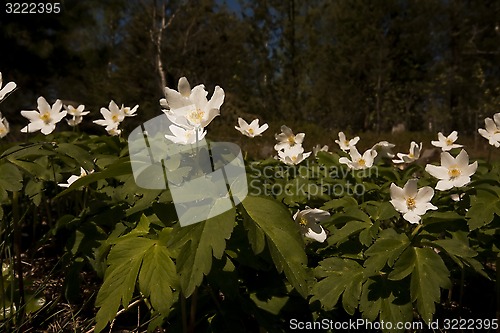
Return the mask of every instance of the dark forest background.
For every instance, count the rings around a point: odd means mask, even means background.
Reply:
[[[18,116],[21,109],[35,109],[37,96],[44,96],[51,104],[56,98],[85,104],[93,119],[100,118],[99,110],[113,99],[119,104],[140,105],[138,123],[160,114],[159,100],[162,96],[162,85],[176,88],[178,77],[186,76],[192,85],[204,83],[211,94],[215,85],[220,85],[226,92],[226,101],[221,109],[221,120],[235,125],[236,116],[250,117],[257,116],[266,121],[289,121],[319,124],[325,128],[359,131],[390,131],[395,124],[405,123],[407,131],[459,131],[465,134],[475,133],[485,117],[500,111],[500,1],[439,0],[434,1],[292,0],[223,1],[101,0],[61,0],[62,10],[60,14],[6,14],[3,7],[0,25],[0,68],[5,82],[15,81],[20,88],[1,104],[0,109],[15,127],[26,122]]]

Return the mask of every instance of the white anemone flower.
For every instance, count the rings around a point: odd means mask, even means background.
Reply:
[[[289,147],[283,149],[278,151],[278,156],[279,160],[288,165],[296,165],[300,163],[308,157],[310,156],[311,152],[304,153],[304,148],[300,145],[296,144],[296,145]]]
[[[395,156],[391,149],[395,147],[395,145],[386,141],[381,141],[377,143],[370,149],[377,151],[377,159],[386,158],[392,159]]]
[[[360,139],[359,136],[357,136],[352,139],[348,140],[343,132],[342,131],[338,133],[339,139],[334,141],[338,144],[342,151],[346,152],[348,151],[358,143]]]
[[[108,133],[113,130],[116,132],[120,123],[124,120],[125,116],[121,108],[119,108],[117,104],[112,100],[109,104],[109,109],[102,107],[100,111],[104,119],[96,120],[92,122],[102,126],[105,126],[105,128]]]
[[[275,150],[278,151],[296,146],[301,146],[302,143],[305,137],[305,133],[299,133],[295,135],[292,130],[288,127],[282,124],[281,129],[281,133],[275,134],[275,138],[278,142],[274,147]]]
[[[421,142],[419,146],[416,142],[412,141],[410,145],[409,153],[407,154],[401,153],[397,153],[397,156],[399,159],[392,160],[394,161],[392,162],[398,164],[403,163],[411,163],[419,159],[421,151],[422,151],[422,144]]]
[[[0,71],[0,101],[2,100],[10,93],[15,89],[17,85],[13,82],[9,82],[2,88],[3,81],[2,80],[2,74]]]
[[[485,118],[485,129],[480,128],[478,131],[480,135],[489,140],[489,144],[496,147],[500,147],[500,113],[496,113],[498,114],[495,114],[493,119],[489,118]]]
[[[70,105],[64,105],[64,107],[66,110],[68,115],[70,115],[76,117],[81,116],[79,117],[89,114],[89,111],[84,111],[85,109],[85,105],[79,105],[76,109],[74,106]]]
[[[67,188],[77,180],[89,174],[93,173],[93,170],[87,173],[87,171],[81,167],[80,170],[81,172],[79,176],[77,175],[73,175],[68,178],[67,183],[58,183],[58,186]]]
[[[137,105],[131,109],[130,107],[124,107],[122,104],[121,108],[121,112],[122,111],[125,117],[132,117],[137,115],[136,112],[138,109],[139,105]]]
[[[377,155],[377,153],[375,150],[371,149],[366,150],[362,155],[360,154],[355,146],[351,146],[349,153],[351,160],[346,157],[341,157],[338,161],[342,164],[346,164],[349,169],[356,170],[360,170],[369,168],[373,166],[374,160]]]
[[[74,127],[78,125],[82,122],[83,118],[82,116],[74,116],[70,119],[66,119],[67,122],[69,126]]]
[[[220,114],[220,108],[224,101],[225,95],[224,90],[218,86],[215,87],[214,92],[210,100],[207,100],[207,92],[202,84],[198,85],[191,89],[188,82],[184,77],[179,80],[179,93],[169,88],[165,88],[166,98],[159,101],[161,105],[169,109],[163,111],[172,123],[187,129],[206,127],[214,118]]]
[[[306,209],[303,210],[299,210],[294,214],[293,218],[298,225],[301,231],[302,235],[308,238],[315,240],[319,242],[324,242],[327,237],[327,233],[319,223],[320,222],[326,219],[330,216],[329,212],[323,210],[317,209],[312,209],[306,206]]]
[[[189,144],[193,144],[203,139],[208,132],[202,128],[186,129],[172,124],[169,127],[170,132],[174,135],[165,135],[165,138],[176,144],[181,144],[185,145]]]
[[[44,97],[39,97],[37,101],[38,106],[38,110],[28,111],[21,111],[21,115],[26,118],[30,120],[30,124],[21,129],[21,132],[34,132],[39,130],[45,135],[52,133],[55,128],[57,123],[63,119],[66,115],[68,111],[61,111],[62,107],[62,102],[58,99],[51,107],[45,99]]]
[[[88,112],[90,111],[84,111],[85,107],[85,105],[79,105],[76,109],[74,106],[70,105],[63,105],[66,110],[68,114],[72,116],[72,119],[68,119],[66,120],[68,124],[69,125],[73,127],[76,126],[82,122],[84,116],[90,113]]]
[[[313,153],[315,157],[316,157],[319,152],[328,152],[329,148],[328,144],[321,147],[322,146],[318,144],[314,147],[313,148]]]
[[[112,136],[119,136],[121,133],[122,132],[121,129],[118,128],[118,124],[116,127],[111,127],[113,128],[106,129],[107,133]]]
[[[264,131],[268,129],[268,124],[266,123],[259,127],[259,120],[255,119],[249,124],[243,119],[239,117],[238,120],[239,127],[235,125],[235,129],[237,130],[244,135],[253,138],[256,136],[261,136]]]
[[[0,114],[0,138],[2,138],[6,136],[9,132],[9,124],[6,118],[3,117],[1,113]]]
[[[442,151],[448,151],[452,149],[457,148],[463,147],[463,145],[453,143],[458,139],[458,135],[457,131],[453,131],[450,135],[446,137],[440,132],[438,134],[438,141],[431,141],[431,144],[434,146],[442,149]]]
[[[469,178],[477,171],[477,161],[469,165],[469,157],[466,151],[462,149],[455,159],[449,152],[441,152],[441,166],[437,166],[429,164],[426,165],[425,170],[431,175],[439,180],[436,186],[436,189],[442,191],[450,189],[454,187],[461,187],[469,183],[471,179]]]
[[[422,215],[423,215],[429,210],[435,210],[438,208],[430,202],[434,194],[434,190],[428,186],[418,189],[417,186],[417,179],[409,179],[402,189],[393,183],[392,183],[390,188],[391,198],[391,203],[397,211],[403,214],[403,218],[411,223],[419,223]]]

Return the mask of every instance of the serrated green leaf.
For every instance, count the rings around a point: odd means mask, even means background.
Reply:
[[[323,307],[327,310],[332,310],[337,303],[340,296],[342,295],[342,304],[347,313],[353,315],[357,307],[362,287],[362,283],[364,279],[363,267],[355,261],[346,259],[334,258],[329,258],[320,262],[320,266],[315,269],[316,275],[324,278],[313,286],[312,291],[313,296],[311,301],[319,300]]]
[[[304,243],[298,228],[287,209],[280,203],[272,199],[248,196],[242,203],[243,207],[250,218],[256,223],[266,236],[267,242],[273,260],[279,273],[284,272],[288,280],[302,296],[306,297],[308,292],[307,275],[305,268],[307,261],[304,249]]]
[[[392,229],[386,229],[380,233],[379,237],[372,246],[365,251],[365,255],[368,257],[364,265],[366,269],[365,274],[369,276],[376,274],[387,264],[392,267],[401,254],[408,246],[411,243],[406,234],[399,234]]]
[[[478,195],[471,196],[471,205],[465,217],[469,218],[468,223],[471,230],[477,229],[481,227],[490,223],[494,219],[495,214],[500,216],[500,197],[496,194],[489,191],[478,191]]]
[[[414,248],[416,261],[414,272],[412,273],[410,289],[412,301],[417,301],[417,308],[424,321],[428,324],[432,319],[435,310],[435,303],[440,302],[440,288],[450,288],[451,284],[449,277],[449,272],[441,257],[431,249],[427,248]]]
[[[363,313],[363,317],[373,322],[379,317],[379,322],[393,323],[391,332],[403,332],[404,328],[399,331],[395,330],[397,323],[411,322],[413,319],[413,308],[410,300],[410,296],[408,290],[408,284],[402,281],[391,281],[381,276],[374,276],[369,279],[363,284],[362,291],[359,303],[359,310]],[[385,332],[390,332],[386,328]],[[385,325],[387,328],[389,325]]]
[[[173,296],[173,289],[178,289],[178,278],[175,265],[170,256],[166,245],[158,242],[153,245],[145,254],[143,260],[139,275],[139,288],[145,297],[149,297],[153,308],[158,311],[164,316],[168,315],[171,307],[175,300]]]
[[[423,320],[428,323],[432,318],[435,311],[435,303],[440,302],[440,288],[450,288],[449,272],[441,257],[430,248],[422,248],[408,247],[395,264],[394,269],[389,275],[389,279],[394,280],[399,280],[411,274],[410,292],[412,301],[417,303],[417,308]]]
[[[235,209],[231,209],[206,221],[183,227],[175,230],[170,244],[175,247],[182,246],[177,261],[177,269],[180,276],[180,284],[185,297],[189,297],[194,291],[197,286],[201,285],[204,276],[210,272],[212,265],[212,256],[219,259],[221,258],[226,246],[226,239],[229,239],[234,227],[235,215]]]
[[[100,308],[96,316],[96,323],[95,332],[100,332],[110,322],[114,319],[121,303],[125,309],[131,300],[139,271],[143,258],[146,253],[156,242],[148,238],[137,237],[130,238],[118,243],[112,248],[108,257],[108,262],[109,266],[105,273],[104,281],[98,293],[95,306]]]

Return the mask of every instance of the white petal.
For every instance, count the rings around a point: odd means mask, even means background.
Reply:
[[[443,152],[442,154],[441,152],[441,165],[446,168],[448,169],[454,166],[457,162],[453,156],[447,152]]]
[[[40,112],[41,113],[50,113],[51,109],[51,108],[47,101],[46,101],[44,97],[41,96],[37,99],[38,109]]]
[[[437,166],[429,164],[427,164],[424,170],[434,177],[438,179],[449,179],[448,170],[446,167],[441,166]]]
[[[184,97],[189,97],[191,93],[191,88],[189,83],[186,77],[181,77],[178,82],[178,90],[180,94]]]
[[[470,165],[466,166],[462,171],[462,174],[469,177],[473,175],[476,172],[478,165],[477,161],[476,161]]]
[[[207,106],[208,102],[206,97],[208,93],[205,89],[203,85],[198,85],[192,89],[190,97],[191,102],[196,105],[196,107],[201,109],[202,110],[208,111],[208,107]]]
[[[40,120],[40,113],[37,111],[23,111],[25,110],[21,111],[21,115],[26,118],[33,122],[39,120]]]
[[[298,144],[302,144],[305,137],[305,133],[298,133],[295,137],[295,142]]]
[[[425,187],[419,189],[416,196],[415,195],[415,199],[417,206],[421,204],[425,204],[429,202],[432,198],[434,194],[434,190],[430,187],[429,186],[425,186]]]
[[[255,131],[255,135],[260,135],[269,128],[269,125],[266,123],[264,124]]]
[[[456,158],[456,162],[461,170],[462,169],[463,169],[467,167],[468,166],[469,158],[469,157],[466,151],[462,149],[461,151]]]
[[[390,200],[390,202],[398,212],[403,213],[404,213],[408,212],[408,208],[406,204],[406,200]]]
[[[453,187],[453,183],[449,180],[439,180],[437,184],[435,189],[441,191],[448,190],[452,188]]]
[[[500,127],[500,113],[496,113],[493,117],[493,119],[496,125],[496,127]]]
[[[218,86],[216,86],[213,94],[212,97],[208,103],[207,108],[212,109],[220,109],[220,108],[224,101],[225,95],[224,90]]]
[[[45,135],[47,135],[53,132],[55,128],[55,124],[53,123],[48,123],[50,124],[46,124],[41,128],[41,132]]]
[[[320,226],[321,230],[319,233],[314,232],[312,229],[310,229],[303,235],[306,237],[310,238],[319,242],[323,242],[326,240],[327,236],[327,235],[324,229]]]
[[[418,224],[421,219],[421,217],[413,211],[409,211],[403,215],[403,218],[409,222],[413,224]]]
[[[498,127],[496,123],[490,118],[485,118],[485,127],[488,132],[493,133],[496,131],[497,131]]]
[[[417,185],[417,179],[409,179],[404,186],[403,190],[405,195],[405,197],[415,198],[418,192]]]

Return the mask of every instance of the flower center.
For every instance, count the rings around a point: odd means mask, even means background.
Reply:
[[[304,217],[301,217],[299,221],[299,224],[302,226],[307,226],[308,222],[307,221]]]
[[[292,146],[296,144],[295,137],[296,136],[291,135],[293,136],[289,136],[287,140],[288,140],[289,144]]]
[[[298,157],[298,156],[295,155],[291,157],[292,162],[296,163],[295,162],[297,161]]]
[[[254,129],[253,128],[249,128],[248,131],[248,132],[250,135],[254,135]]]
[[[114,123],[119,122],[119,116],[117,114],[113,114],[111,118]]]
[[[450,146],[451,145],[453,144],[453,141],[450,139],[446,139],[446,145]]]
[[[408,155],[409,158],[414,158],[414,154],[410,152]]]
[[[455,167],[450,169],[449,169],[448,173],[451,179],[453,179],[459,177],[461,175],[461,171],[457,168]]]
[[[346,146],[349,146],[350,141],[346,139],[344,142],[345,147]]]
[[[192,124],[199,125],[201,122],[204,116],[205,112],[197,108],[196,110],[190,112],[187,118]]]
[[[410,210],[412,210],[416,208],[416,202],[414,198],[410,197],[411,198],[407,198],[406,201],[407,208]]]
[[[366,161],[362,158],[358,160],[358,165],[361,166],[366,166]]]
[[[40,119],[46,124],[49,124],[51,121],[50,113],[44,113],[40,115]]]

